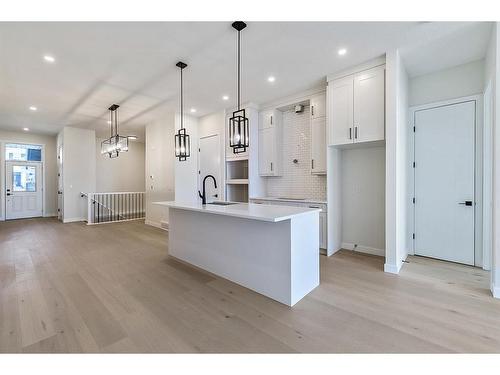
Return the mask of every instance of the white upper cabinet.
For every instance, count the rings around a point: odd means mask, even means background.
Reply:
[[[377,67],[355,75],[354,78],[354,138],[355,142],[366,142],[383,140],[385,133],[385,69],[382,67]]]
[[[259,137],[258,141],[259,145],[259,164],[259,175],[264,176],[280,176],[282,173],[282,161],[283,157],[282,146],[282,113],[277,110],[271,110],[267,111],[261,112],[259,122]]]
[[[346,145],[357,143],[383,141],[385,137],[385,66],[379,66],[371,69],[329,82],[327,91],[329,116],[328,123],[328,145]]]
[[[316,174],[326,174],[326,117],[314,119],[311,120],[311,173]]]
[[[326,174],[326,93],[321,93],[310,98],[310,112],[311,122],[310,126],[311,138],[311,163],[310,165],[312,174]]]
[[[276,121],[277,116],[281,116],[280,115],[276,110],[270,110],[268,111],[262,112],[260,117],[259,124],[259,129],[264,129],[266,128],[273,127]]]
[[[310,115],[312,119],[320,118],[326,116],[326,97],[324,93],[323,94],[319,94],[312,97],[311,96],[310,103]]]
[[[341,145],[351,143],[353,142],[353,77],[349,76],[329,83],[328,88],[329,114],[329,145]]]

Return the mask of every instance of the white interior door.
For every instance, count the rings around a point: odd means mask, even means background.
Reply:
[[[474,213],[475,209],[474,192],[474,167],[475,101],[470,101],[422,110],[415,112],[415,233],[415,254],[466,264],[474,265]]]
[[[215,188],[212,179],[207,180],[206,185],[206,194],[207,202],[213,201],[220,197],[220,192],[222,188],[221,184],[220,171],[221,160],[220,159],[220,144],[219,135],[215,135],[211,136],[200,138],[199,145],[199,189],[202,193],[203,185],[203,179],[208,175],[213,175],[217,182],[217,188]]]
[[[6,219],[14,219],[34,217],[38,217],[43,215],[42,167],[40,162],[9,162],[6,162]]]

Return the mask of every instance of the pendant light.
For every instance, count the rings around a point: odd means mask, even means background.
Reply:
[[[230,147],[233,148],[233,153],[237,154],[245,152],[249,146],[249,121],[246,116],[245,109],[240,108],[240,55],[240,32],[248,25],[241,21],[237,21],[232,24],[232,27],[238,32],[237,41],[237,91],[238,89],[237,98],[237,109],[229,120],[229,133]]]
[[[118,157],[120,152],[128,152],[128,137],[124,136],[120,136],[118,133],[118,111],[119,105],[113,104],[108,108],[110,117],[109,124],[110,122],[110,138],[107,139],[101,142],[101,154],[108,154],[109,157],[112,158]]]
[[[188,66],[183,62],[179,62],[175,65],[180,68],[180,128],[175,136],[175,155],[179,161],[186,161],[189,156],[190,158],[190,136],[186,132],[183,121],[183,69]]]

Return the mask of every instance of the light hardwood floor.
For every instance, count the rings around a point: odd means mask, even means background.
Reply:
[[[491,298],[488,288],[489,274],[480,269],[411,256],[399,276],[382,273],[383,258],[342,251],[329,258],[321,255],[321,285],[291,309],[237,285],[182,264],[167,256],[167,233],[137,221],[88,227],[82,223],[62,224],[54,219],[32,219],[0,223],[0,352],[500,352],[500,301]]]

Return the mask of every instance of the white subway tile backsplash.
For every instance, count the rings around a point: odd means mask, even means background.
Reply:
[[[283,113],[283,176],[277,177],[267,177],[267,195],[278,197],[299,197],[326,200],[326,176],[316,175],[311,174],[310,164],[311,160],[310,123],[310,107],[307,106],[302,113],[297,114],[292,110]],[[294,164],[293,159],[298,159],[298,163]]]

